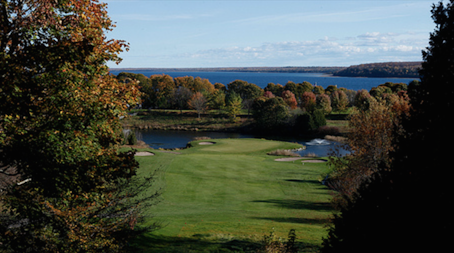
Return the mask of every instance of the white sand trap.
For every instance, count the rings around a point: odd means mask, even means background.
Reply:
[[[215,142],[200,142],[199,145],[211,145],[215,144]]]
[[[153,156],[154,154],[155,153],[147,152],[136,152],[135,156]]]

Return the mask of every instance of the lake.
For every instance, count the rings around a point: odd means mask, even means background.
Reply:
[[[359,90],[364,89],[369,91],[372,87],[376,87],[387,82],[400,83],[404,83],[408,84],[416,78],[369,78],[347,77],[342,77],[332,76],[321,73],[280,73],[258,72],[175,72],[171,71],[163,73],[159,72],[135,70],[127,71],[111,70],[112,74],[117,75],[121,72],[141,73],[148,77],[157,74],[166,74],[174,78],[177,77],[190,76],[208,79],[212,84],[219,83],[226,85],[231,82],[237,80],[241,80],[256,84],[257,85],[262,88],[266,87],[268,83],[280,84],[285,85],[288,81],[292,81],[296,83],[301,83],[305,81],[309,82],[314,85],[318,85],[324,88],[330,85],[335,85],[339,88],[343,87],[352,90]]]
[[[137,138],[143,141],[152,148],[157,149],[162,148],[167,149],[182,148],[186,147],[187,143],[194,140],[197,137],[210,137],[211,139],[234,138],[262,138],[262,136],[247,134],[224,132],[209,132],[187,131],[159,130],[142,129],[142,130],[137,129],[135,130]],[[296,142],[307,147],[303,150],[294,152],[303,156],[310,153],[320,157],[327,156],[338,143],[337,142],[327,141],[327,143],[321,143],[321,145],[317,145],[318,143],[311,144],[311,140],[299,138],[281,137],[267,137],[264,139],[279,140],[292,142]],[[347,154],[346,150],[342,150],[341,154]]]

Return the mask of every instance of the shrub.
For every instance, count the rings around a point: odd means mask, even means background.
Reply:
[[[326,120],[325,115],[323,110],[319,109],[316,110],[315,109],[313,113],[314,129],[318,129],[319,127],[327,125],[326,124]]]
[[[127,145],[136,145],[137,143],[137,139],[134,131],[130,131],[128,135],[127,136]]]
[[[285,150],[280,149],[266,153],[269,155],[282,156],[287,156],[298,157],[301,155],[292,152],[291,150]]]
[[[297,252],[297,249],[295,243],[296,238],[296,234],[294,228],[289,231],[287,242],[283,242],[281,238],[276,238],[276,237],[273,230],[269,236],[265,235],[263,240],[263,244],[264,244],[261,252],[272,253],[290,253]]]
[[[340,132],[338,127],[328,126],[322,126],[317,129],[318,133],[324,135],[338,135]]]
[[[193,140],[206,140],[211,139],[211,137],[203,136],[199,136],[201,137],[194,137]]]
[[[304,133],[311,131],[315,129],[316,129],[314,123],[312,115],[308,113],[303,113],[305,114],[298,115],[295,121],[295,127],[296,131],[300,131]]]

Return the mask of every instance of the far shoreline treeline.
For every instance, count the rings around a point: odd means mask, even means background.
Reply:
[[[383,63],[374,63],[355,65],[349,67],[335,66],[324,67],[320,66],[296,67],[298,66],[274,67],[226,67],[204,68],[112,68],[109,70],[120,71],[141,71],[164,72],[258,72],[281,73],[319,73],[330,74],[334,76],[357,77],[384,77],[391,78],[396,77],[415,78],[419,78],[418,70],[421,66],[421,62],[385,62]]]
[[[345,67],[298,67],[288,66],[286,67],[227,67],[205,68],[111,68],[111,70],[120,71],[126,71],[137,70],[141,71],[164,72],[260,72],[283,73],[323,73],[332,74],[336,72],[347,68]]]

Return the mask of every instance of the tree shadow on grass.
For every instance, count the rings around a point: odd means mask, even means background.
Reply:
[[[314,185],[315,189],[326,190],[330,190],[326,185],[322,184],[323,183],[317,180],[310,180],[292,179],[284,179],[283,181],[289,182],[292,183],[299,183],[310,184]]]
[[[274,222],[287,223],[309,224],[314,224],[321,225],[328,224],[330,220],[330,218],[329,217],[319,218],[308,219],[308,218],[285,217],[250,217],[254,219],[266,220]]]
[[[271,199],[267,200],[255,200],[251,202],[262,203],[268,203],[272,204],[281,208],[294,209],[302,209],[320,211],[332,211],[332,207],[331,207],[330,203],[317,203],[300,200],[282,200]]]
[[[213,241],[205,239],[203,238],[209,235],[195,235],[191,238],[153,235],[151,234],[147,234],[141,236],[131,243],[131,247],[130,252],[141,252],[146,253],[150,252],[157,253],[163,253],[198,252],[215,252],[219,253],[226,252],[242,252],[251,253],[262,252],[264,245],[260,242],[255,242],[244,240],[240,240],[234,239],[221,241],[223,240]],[[320,245],[300,242],[295,242],[295,247],[298,252],[319,252]]]
[[[319,181],[315,180],[306,180],[290,179],[285,179],[284,181],[290,182],[303,183],[308,183],[312,184],[321,185],[321,183]]]
[[[164,236],[147,234],[139,237],[132,243],[131,252],[151,252],[155,253],[182,252],[257,252],[262,245],[256,242],[235,239],[231,240],[221,239],[216,241],[204,239],[208,235],[197,234],[190,238],[188,237],[180,237]]]

